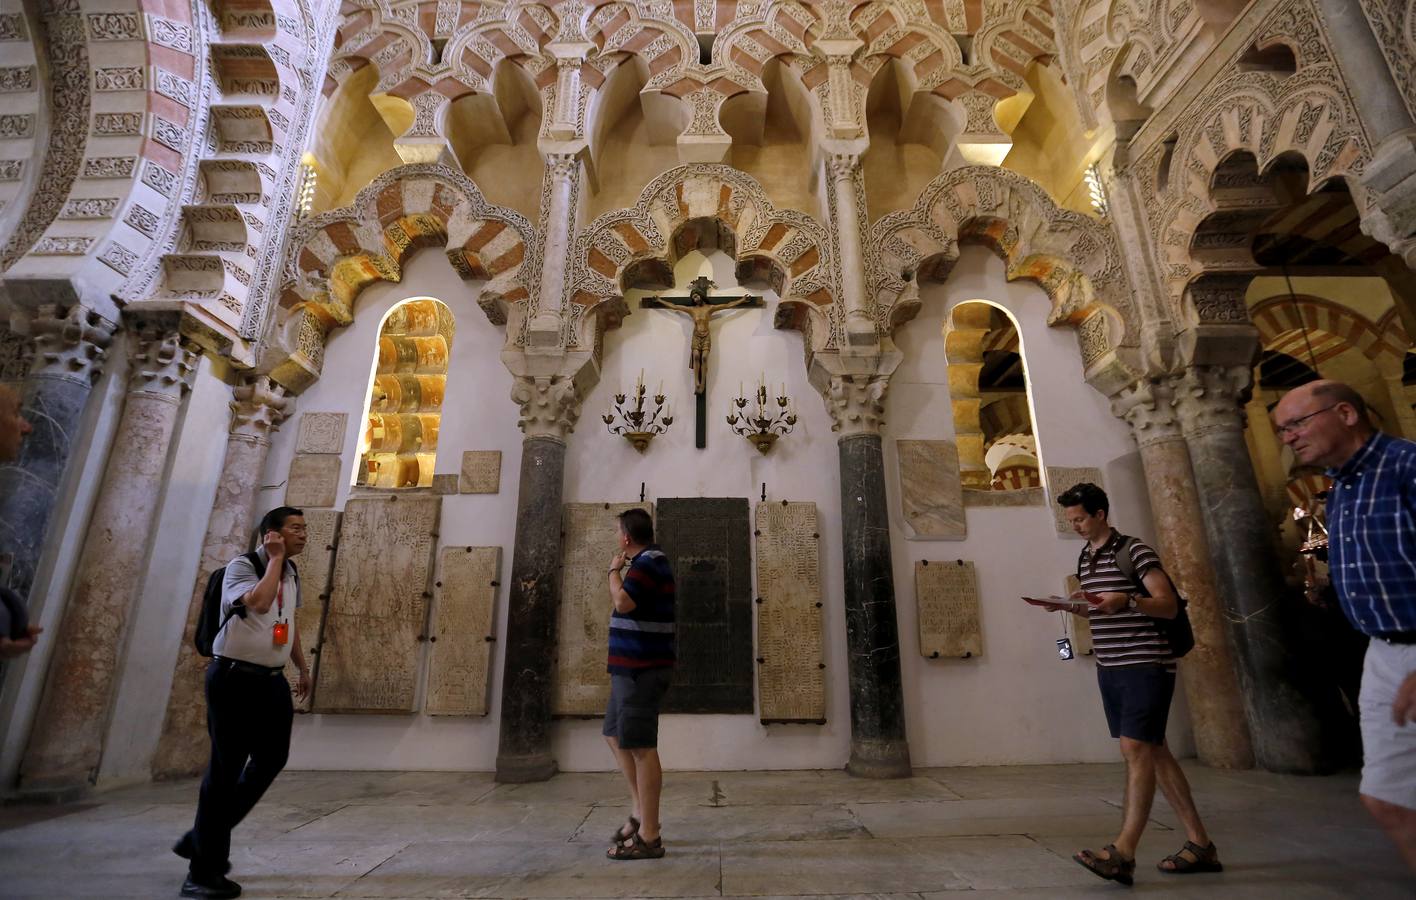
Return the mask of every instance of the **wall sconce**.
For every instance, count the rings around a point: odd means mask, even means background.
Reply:
[[[747,413],[746,408],[751,401],[744,395],[741,382],[739,396],[731,401],[733,411],[725,418],[735,433],[745,438],[763,455],[770,451],[779,437],[792,432],[797,419],[783,385],[780,393],[775,399],[776,409],[772,409],[768,401],[767,387],[764,379],[760,381],[755,393],[756,408],[755,413]]]
[[[645,410],[646,390],[642,369],[632,399],[622,392],[615,395],[613,409],[602,417],[609,433],[623,436],[638,452],[643,453],[654,437],[665,432],[673,421],[671,408],[665,405],[666,398],[662,391],[662,382],[653,398],[654,407],[649,410]],[[632,405],[626,410],[627,398]],[[620,423],[615,424],[617,417]]]

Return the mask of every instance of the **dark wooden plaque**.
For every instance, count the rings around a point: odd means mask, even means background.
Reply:
[[[746,498],[691,498],[659,500],[655,535],[671,562],[676,579],[677,667],[663,711],[673,713],[754,713],[754,685],[749,504]]]

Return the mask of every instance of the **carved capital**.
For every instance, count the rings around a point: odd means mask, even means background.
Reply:
[[[521,409],[518,425],[526,436],[548,437],[564,441],[573,430],[581,411],[581,398],[572,379],[562,376],[516,376],[510,396]]]
[[[878,434],[884,424],[884,403],[889,384],[889,375],[875,374],[839,375],[831,377],[826,389],[825,398],[827,408],[833,420],[832,430],[844,436],[856,434]]]
[[[34,344],[30,375],[63,378],[92,385],[100,374],[107,349],[111,343],[116,325],[100,316],[90,308],[80,304],[70,306],[40,305],[27,324]]]
[[[230,405],[232,416],[230,431],[232,436],[250,439],[260,443],[268,443],[270,433],[274,432],[289,414],[292,402],[283,386],[272,381],[269,375],[244,376],[232,389],[233,399]]]
[[[1182,439],[1180,420],[1174,405],[1174,391],[1171,383],[1148,380],[1142,380],[1124,389],[1111,398],[1112,413],[1127,422],[1137,443],[1141,447]]]
[[[201,350],[180,333],[176,316],[137,317],[130,321],[130,352],[131,368],[128,392],[152,395],[178,403],[190,389]]]
[[[1175,408],[1183,434],[1187,437],[1224,430],[1241,431],[1244,426],[1244,405],[1249,397],[1253,370],[1247,366],[1192,366],[1171,380]]]
[[[861,159],[858,154],[842,153],[831,153],[826,160],[827,170],[833,180],[838,182],[851,180],[860,167]]]
[[[578,173],[579,167],[578,155],[574,153],[553,153],[547,155],[545,164],[552,178],[556,180],[568,180],[572,178]]]

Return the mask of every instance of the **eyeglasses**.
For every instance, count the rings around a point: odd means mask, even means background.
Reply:
[[[1285,437],[1291,434],[1298,432],[1306,427],[1305,423],[1309,420],[1323,412],[1334,409],[1338,404],[1334,404],[1311,413],[1292,420],[1284,425],[1276,426],[1276,431],[1279,437]]]

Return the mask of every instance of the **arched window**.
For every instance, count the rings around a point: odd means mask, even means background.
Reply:
[[[386,315],[380,330],[365,415],[365,427],[361,441],[361,462],[355,473],[356,484],[380,488],[428,487],[432,482],[450,352],[455,328],[454,316],[444,303],[427,297],[404,300]]]

